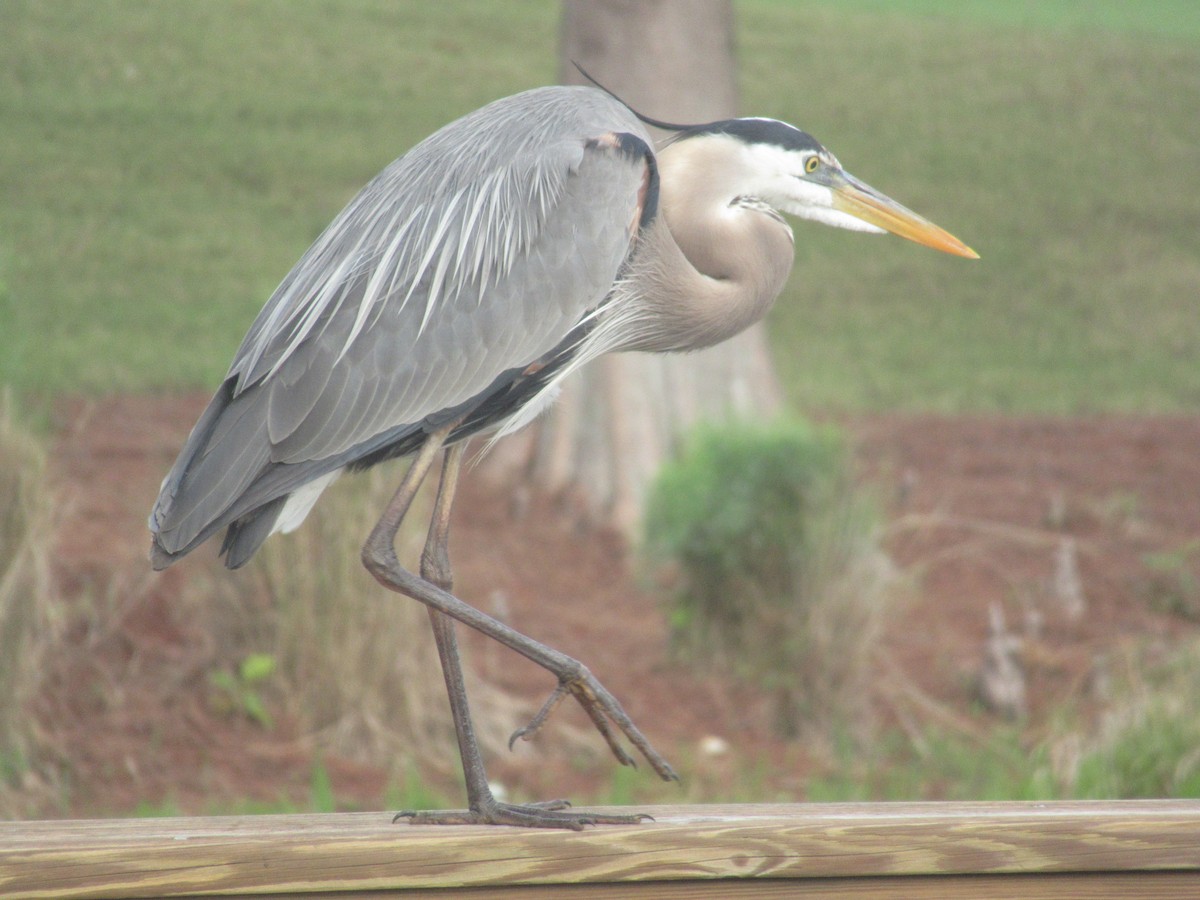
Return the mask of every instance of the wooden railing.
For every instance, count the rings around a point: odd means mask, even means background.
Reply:
[[[383,813],[15,822],[0,823],[0,898],[48,897],[314,896],[434,898],[601,897],[694,898],[867,897],[876,900],[895,898],[1108,898],[1147,897],[1200,898],[1200,801],[1123,801],[1060,803],[931,803],[681,806],[648,808],[656,820],[636,826],[598,827],[576,832],[474,826],[428,827],[394,824]]]

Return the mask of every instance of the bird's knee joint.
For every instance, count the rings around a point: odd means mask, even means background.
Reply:
[[[560,684],[569,689],[573,689],[579,685],[586,684],[591,678],[591,673],[585,665],[576,659],[569,659],[559,673]]]
[[[370,573],[378,578],[382,574],[394,571],[398,564],[394,548],[369,539],[362,549],[360,557],[363,565]]]

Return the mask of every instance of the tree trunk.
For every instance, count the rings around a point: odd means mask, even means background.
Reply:
[[[568,382],[556,407],[535,426],[529,472],[533,484],[571,498],[589,520],[610,522],[629,533],[639,524],[646,487],[663,461],[675,451],[682,435],[698,421],[771,416],[781,406],[781,394],[772,368],[762,325],[716,347],[691,354],[654,355],[638,353],[614,354],[597,361]],[[586,83],[575,64],[639,111],[667,122],[696,123],[731,117],[737,113],[732,6],[727,0],[564,0],[560,74],[562,83]]]

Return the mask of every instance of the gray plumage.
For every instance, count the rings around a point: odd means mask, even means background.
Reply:
[[[165,482],[150,520],[156,568],[168,564],[226,525],[248,516],[270,519],[283,509],[277,499],[421,426],[425,418],[479,396],[501,372],[540,360],[608,294],[630,246],[643,164],[627,156],[585,147],[585,136],[621,130],[649,141],[636,116],[600,91],[586,88],[545,88],[498,101],[449,125],[383,170],[339,215],[289,273],[259,315],[234,358],[225,383],[197,425]],[[245,561],[275,524],[262,520],[256,529],[238,534],[225,550],[231,567]]]
[[[794,238],[782,212],[843,228],[893,232],[958,255],[975,256],[952,236],[847,174],[824,146],[792,126],[770,119],[735,119],[695,126],[673,126],[640,117],[601,89],[557,86],[502,99],[447,126],[387,167],[339,214],[283,281],[251,327],[226,376],[168,473],[150,517],[152,565],[163,569],[224,528],[223,552],[228,567],[241,566],[273,531],[295,528],[337,473],[410,453],[414,460],[362,549],[364,566],[383,585],[427,605],[454,718],[470,808],[465,811],[400,814],[415,821],[581,828],[590,823],[633,824],[642,816],[568,811],[562,801],[524,805],[500,803],[493,797],[470,720],[453,623],[461,621],[553,673],[557,685],[542,709],[513,738],[531,736],[568,695],[581,704],[619,762],[634,763],[616,736],[619,730],[664,780],[678,777],[607,690],[578,662],[453,597],[448,547],[449,520],[464,438],[479,431],[517,429],[545,406],[563,377],[599,354],[615,350],[678,351],[708,346],[732,336],[763,316],[789,277]],[[396,532],[439,453],[444,459],[419,575],[405,569],[394,552]],[[675,132],[656,154],[642,121]]]
[[[548,87],[501,99],[448,125],[387,167],[340,213],[282,282],[248,331],[223,384],[191,433],[151,512],[152,564],[161,569],[227,526],[223,551],[230,568],[243,564],[272,531],[297,525],[330,477],[346,467],[412,452],[439,421],[472,412],[452,440],[508,422],[509,429],[528,421],[565,374],[602,352],[626,349],[661,351],[694,349],[724,340],[760,318],[781,290],[792,263],[792,234],[779,210],[840,227],[872,231],[890,230],[954,253],[974,255],[954,238],[845,173],[832,155],[806,133],[773,119],[738,119],[676,129],[675,139],[656,156],[640,117],[608,93],[591,87]]]

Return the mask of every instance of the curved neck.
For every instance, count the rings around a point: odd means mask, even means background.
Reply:
[[[659,155],[660,214],[642,237],[629,277],[638,313],[637,333],[626,349],[658,351],[700,349],[730,338],[763,317],[786,283],[794,257],[791,230],[775,211],[731,188],[727,160],[703,141],[684,141],[666,147]]]

